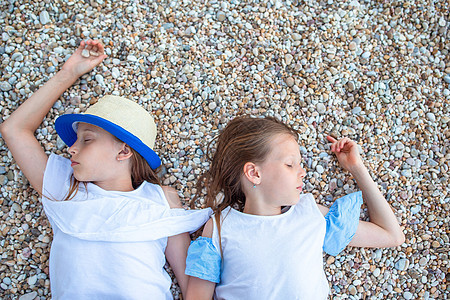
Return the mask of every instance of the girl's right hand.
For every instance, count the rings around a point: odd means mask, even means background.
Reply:
[[[353,174],[361,169],[365,169],[365,167],[360,156],[358,148],[356,143],[348,138],[344,138],[337,140],[330,136],[327,136],[327,140],[332,143],[330,149],[336,156],[341,166],[348,171]]]
[[[108,56],[104,52],[104,46],[97,40],[90,40],[86,41],[81,41],[80,45],[74,53],[66,62],[63,66],[62,70],[69,73],[73,76],[77,78],[90,71],[104,60]],[[90,55],[89,57],[85,57],[81,55],[84,49],[94,53],[94,55]],[[97,57],[95,54],[98,54]]]

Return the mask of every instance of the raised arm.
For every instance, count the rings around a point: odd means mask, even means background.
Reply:
[[[97,41],[89,41],[86,42],[82,41],[80,45],[73,55],[67,61],[59,72],[54,75],[51,79],[13,112],[0,126],[0,130],[1,134],[18,165],[33,187],[40,193],[42,193],[43,176],[48,157],[34,135],[36,130],[40,125],[48,112],[64,91],[68,88],[82,75],[90,71],[105,58],[103,45]],[[81,54],[84,48],[94,53],[89,58],[85,58]]]
[[[401,245],[404,241],[405,237],[390,206],[371,177],[360,156],[355,142],[347,138],[343,138],[338,141],[329,135],[327,139],[332,143],[331,147],[331,151],[335,153],[341,166],[352,174],[356,180],[359,187],[363,194],[363,199],[367,206],[370,220],[369,222],[360,221],[356,233],[350,243],[349,246],[368,247],[391,247]]]

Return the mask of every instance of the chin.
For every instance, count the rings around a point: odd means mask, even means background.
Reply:
[[[295,205],[299,202],[300,198],[299,196],[301,195],[297,195],[295,198],[295,201],[294,198],[290,201],[286,201],[286,205],[285,203],[284,206],[291,206]]]
[[[90,181],[82,176],[83,175],[78,174],[77,175],[74,171],[73,175],[74,179],[80,182],[87,182]]]

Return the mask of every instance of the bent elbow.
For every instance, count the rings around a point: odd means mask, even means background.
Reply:
[[[393,247],[402,245],[405,241],[405,236],[404,234],[400,229],[399,232],[395,234],[392,238]]]
[[[7,127],[9,126],[5,125],[5,122],[4,122],[0,124],[0,134],[3,140],[5,140],[5,136],[6,136],[8,131]]]

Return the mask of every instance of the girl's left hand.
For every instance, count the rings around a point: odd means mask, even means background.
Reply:
[[[346,137],[339,140],[337,140],[331,136],[327,136],[327,140],[332,143],[331,146],[331,151],[336,155],[339,162],[342,167],[351,173],[362,167],[365,168],[359,153],[359,151],[356,143],[350,139]]]

